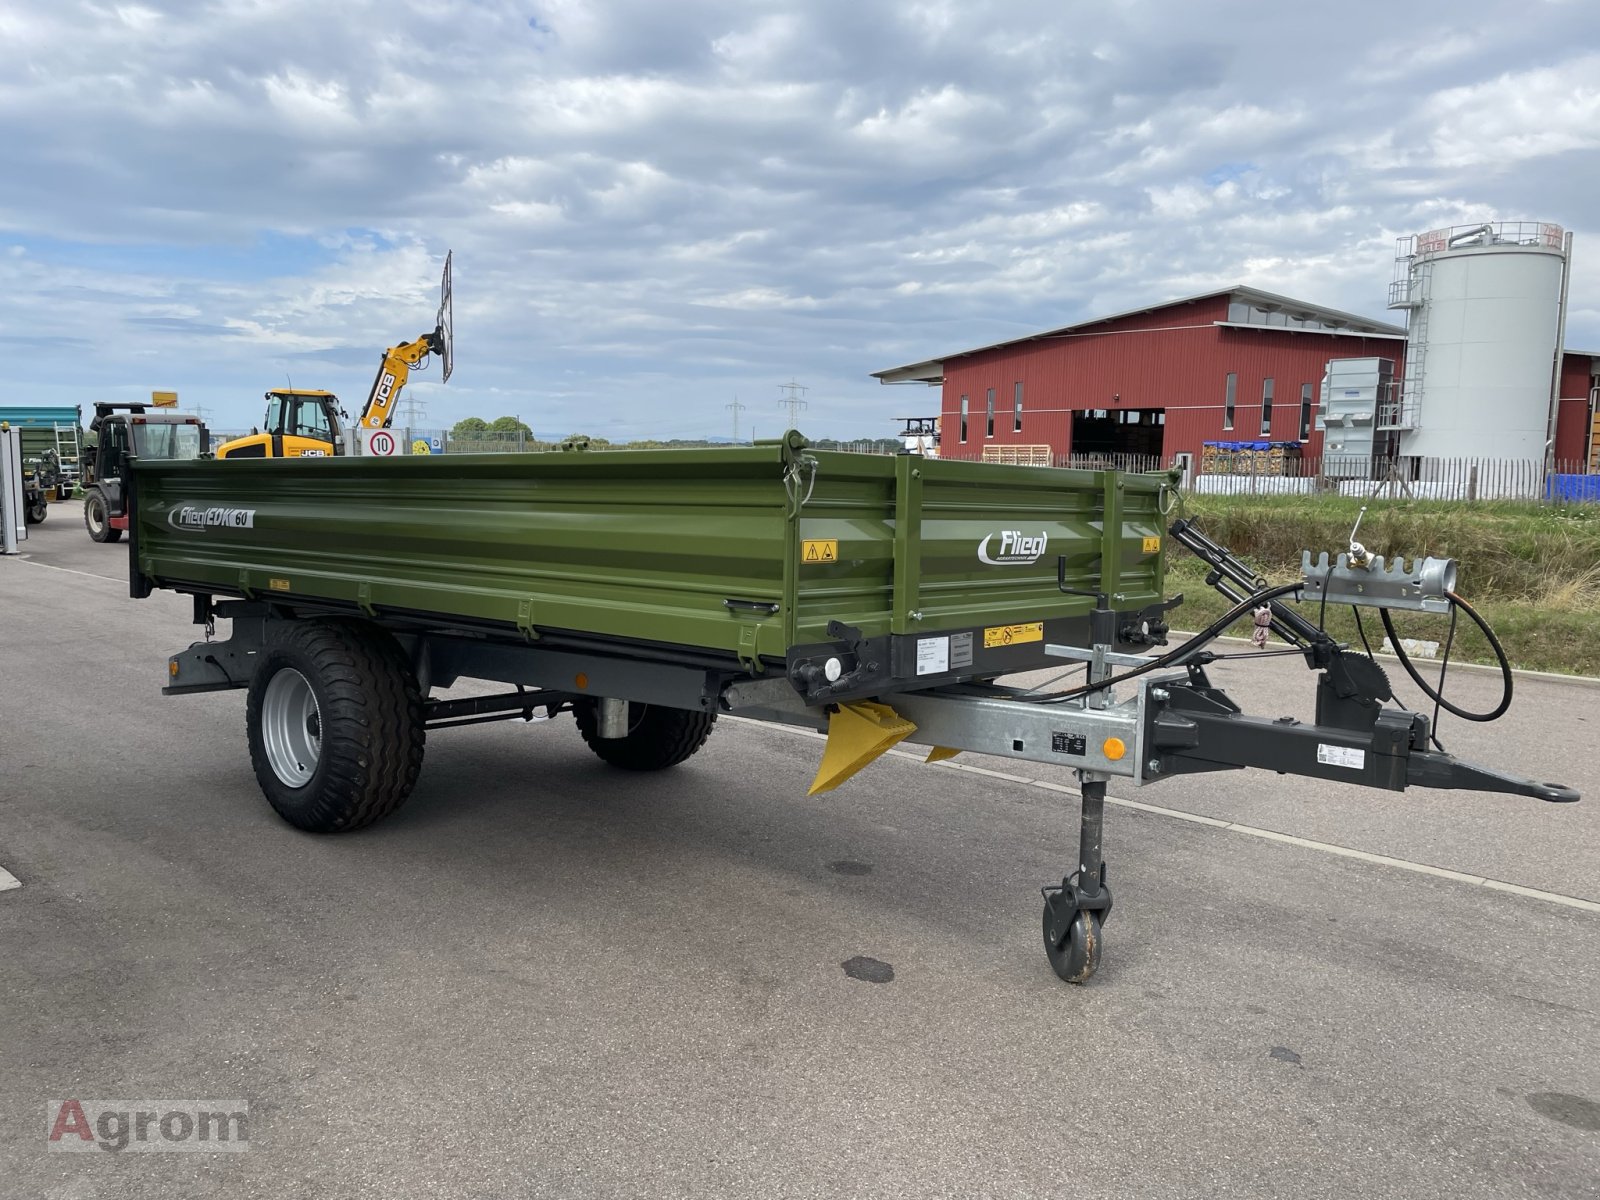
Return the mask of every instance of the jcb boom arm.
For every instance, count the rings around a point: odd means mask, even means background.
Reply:
[[[452,255],[447,253],[441,281],[440,303],[434,330],[411,341],[390,348],[386,351],[357,422],[359,428],[380,429],[390,425],[394,408],[412,370],[420,366],[430,353],[439,356],[442,362],[441,381],[448,381],[453,367],[453,318]]]
[[[409,342],[389,348],[385,354],[357,423],[359,427],[378,429],[387,427],[391,422],[394,407],[409,378],[410,371],[417,366],[431,353],[443,353],[443,334],[437,330]]]

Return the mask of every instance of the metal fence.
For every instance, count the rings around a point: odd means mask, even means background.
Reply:
[[[1585,461],[1548,463],[1538,460],[1455,458],[1360,459],[1330,456],[1326,458],[1287,458],[1269,472],[1199,471],[1189,485],[1195,494],[1262,495],[1305,495],[1322,494],[1395,499],[1424,499],[1458,501],[1519,500],[1559,503],[1600,503],[1600,475],[1590,474]]]
[[[1113,469],[1121,471],[1138,473],[1163,470],[1169,465],[1158,455],[1134,454],[1109,454],[1081,453],[1056,456],[1053,466],[1097,470]]]
[[[520,432],[501,432],[489,431],[472,434],[459,434],[444,433],[440,435],[443,453],[518,453],[547,448],[547,444],[539,442]]]

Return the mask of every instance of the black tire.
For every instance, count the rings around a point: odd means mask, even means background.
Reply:
[[[27,507],[24,515],[26,524],[32,525],[42,523],[48,514],[48,503],[40,499],[40,501]]]
[[[264,795],[282,818],[298,828],[315,833],[345,832],[367,826],[398,809],[410,794],[420,772],[425,740],[422,697],[412,668],[394,639],[380,629],[347,620],[303,621],[264,651],[247,690],[247,728],[252,766]],[[286,763],[283,738],[268,727],[288,728],[283,693],[304,695],[302,684],[309,686],[305,726],[310,731],[309,762]],[[272,700],[267,699],[275,677],[285,676]],[[276,727],[274,713],[287,724]]]
[[[103,492],[96,488],[88,493],[84,506],[84,515],[85,525],[92,540],[98,543],[113,543],[119,541],[124,531],[111,527],[109,512]]]
[[[1064,936],[1056,926],[1051,906],[1047,901],[1043,913],[1043,936],[1047,958],[1058,977],[1067,982],[1077,984],[1086,983],[1098,969],[1103,943],[1099,913],[1078,911]]]
[[[591,750],[606,764],[632,771],[656,771],[679,765],[695,754],[705,743],[716,721],[715,711],[693,711],[634,702],[629,704],[628,733],[623,738],[607,739],[598,737],[598,705],[592,701],[579,701],[574,711],[581,735]]]

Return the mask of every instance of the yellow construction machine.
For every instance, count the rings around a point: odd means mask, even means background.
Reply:
[[[286,388],[267,392],[265,421],[261,431],[224,443],[216,451],[217,458],[261,458],[322,457],[345,454],[344,417],[335,394],[329,391]],[[441,283],[441,295],[435,328],[413,340],[387,348],[356,424],[357,428],[380,429],[390,426],[398,399],[412,372],[423,368],[430,353],[439,357],[442,366],[441,381],[448,381],[453,368],[453,320],[451,255],[447,253]]]

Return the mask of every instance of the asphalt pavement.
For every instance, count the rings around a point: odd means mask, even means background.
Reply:
[[[388,821],[347,837],[302,835],[274,816],[250,775],[240,693],[161,698],[166,655],[196,639],[185,597],[127,598],[124,547],[90,544],[72,506],[56,506],[17,559],[0,560],[0,862],[23,886],[0,894],[0,1195],[60,1198],[437,1196],[1600,1197],[1600,782],[1590,730],[1600,694],[1593,685],[1520,679],[1511,716],[1489,727],[1445,721],[1446,746],[1487,763],[1575,784],[1589,797],[1566,807],[1476,793],[1384,793],[1254,772],[1177,780],[1120,795],[1107,817],[1106,850],[1116,899],[1100,973],[1081,989],[1057,982],[1040,950],[1038,885],[1058,879],[1076,847],[1070,772],[964,754],[965,770],[889,755],[832,795],[805,797],[821,744],[803,733],[728,720],[682,769],[643,778],[609,770],[586,751],[569,718],[435,732],[414,797]],[[249,1151],[231,1154],[52,1153],[47,1120],[64,1097],[238,1098],[249,1103]],[[1310,716],[1312,677],[1292,659],[1220,663],[1217,676],[1250,712]],[[1451,686],[1465,704],[1493,703],[1494,677],[1463,673]]]

